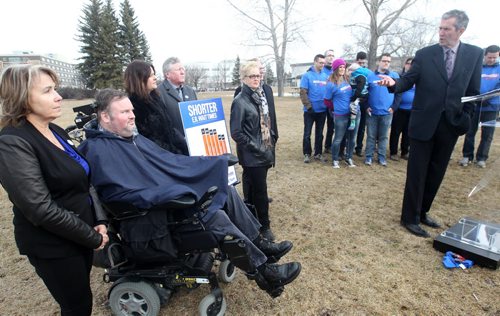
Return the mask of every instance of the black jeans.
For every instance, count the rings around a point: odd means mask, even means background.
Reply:
[[[326,117],[326,121],[327,129],[326,133],[324,146],[325,150],[331,150],[332,143],[334,132],[334,120],[332,114],[328,111],[327,110]]]
[[[315,136],[314,151],[314,155],[322,154],[323,136],[323,131],[325,123],[326,117],[326,112],[315,112],[311,113],[307,112],[304,112],[304,123],[303,146],[303,154],[311,155],[312,151],[311,146],[311,138],[310,140],[313,125],[315,125]]]
[[[62,316],[90,316],[92,313],[92,294],[90,286],[90,273],[93,255],[92,250],[88,250],[81,254],[76,256],[61,258],[41,258],[28,256],[29,261],[34,267],[37,273],[43,281],[51,294],[60,306]]]
[[[243,175],[244,181],[242,182],[243,186],[243,191],[248,193],[248,197],[246,198],[247,202],[255,206],[257,213],[257,217],[263,228],[270,228],[269,209],[269,203],[267,189],[267,173],[270,166],[254,167],[249,167],[243,166]]]
[[[406,155],[409,151],[409,146],[408,127],[410,118],[411,110],[405,110],[399,109],[394,113],[391,127],[389,145],[390,151],[390,155],[397,155],[398,151],[398,145],[400,134],[401,136],[401,155]]]
[[[363,146],[363,142],[365,134],[366,126],[366,119],[367,113],[366,111],[368,107],[368,102],[365,100],[360,100],[360,113],[361,115],[359,123],[357,136],[356,141],[356,145],[355,150],[356,154],[360,155],[362,151]]]
[[[481,112],[479,107],[475,111],[471,122],[471,126],[465,137],[464,141],[463,150],[463,156],[473,160],[474,156],[474,148],[475,136],[477,132],[479,123],[494,121],[495,123],[498,116],[498,112],[494,111],[489,111]],[[489,152],[495,130],[495,126],[481,126],[481,136],[479,145],[477,149],[476,156],[476,161],[487,161]]]

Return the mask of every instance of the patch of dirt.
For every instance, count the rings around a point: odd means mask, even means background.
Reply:
[[[358,168],[333,169],[330,164],[315,162],[306,165],[302,161],[302,143],[303,121],[300,100],[295,97],[276,98],[280,137],[277,149],[277,166],[269,171],[269,194],[273,199],[270,209],[273,230],[279,240],[288,239],[293,241],[295,247],[282,261],[298,260],[304,267],[298,279],[287,287],[282,296],[273,300],[240,272],[233,283],[222,286],[228,307],[227,315],[322,315],[353,314],[496,315],[500,315],[500,272],[476,266],[466,271],[444,269],[441,262],[443,254],[433,249],[431,239],[418,238],[406,232],[399,224],[406,169],[406,161],[390,162],[386,169],[377,165],[368,168],[359,157],[353,158]],[[481,169],[471,166],[465,168],[458,166],[457,161],[461,158],[462,138],[458,142],[443,183],[434,203],[430,215],[448,228],[465,216],[500,223],[500,183],[498,179],[498,169],[492,169],[492,162],[500,156],[500,135],[493,140],[487,169]],[[58,308],[26,259],[18,254],[13,237],[11,205],[4,191],[0,188],[0,310],[2,315],[58,315]],[[182,290],[174,295],[168,305],[162,308],[160,315],[196,315],[199,301],[209,292],[208,287],[202,286],[194,291]],[[94,315],[110,315],[110,310],[105,306],[109,285],[102,282],[103,269],[93,268],[92,273],[92,287],[94,295]],[[65,101],[64,115],[56,122],[62,126],[70,125],[74,117],[71,107],[87,102],[83,101]],[[486,188],[469,199],[467,195],[483,176],[493,171],[496,175]],[[228,118],[233,93],[229,92],[222,97]],[[443,230],[428,229],[433,238]],[[200,94],[200,98],[220,97],[216,94]]]

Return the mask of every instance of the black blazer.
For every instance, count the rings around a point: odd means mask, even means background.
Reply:
[[[483,53],[481,48],[460,42],[456,56],[453,73],[449,80],[445,68],[443,48],[437,44],[422,49],[417,52],[413,60],[411,69],[400,78],[396,80],[396,85],[388,89],[392,92],[400,93],[409,89],[416,83],[416,89],[409,126],[409,136],[414,139],[424,141],[430,140],[437,128],[442,112],[457,136],[465,134],[470,126],[470,115],[473,111],[475,104],[461,104],[461,97],[480,94],[480,87]]]
[[[161,85],[156,89],[166,107],[168,115],[172,122],[174,128],[184,136],[184,131],[181,117],[178,105],[179,102],[197,100],[197,96],[195,91],[190,87],[186,85],[183,86],[183,90],[184,100],[181,100],[179,97],[178,91],[172,86],[168,80],[164,80]]]
[[[98,221],[106,219],[100,214],[95,214],[90,202],[89,187],[89,180],[83,168],[66,153],[54,145],[48,140],[29,122],[25,121],[18,127],[6,127],[0,133],[0,182],[8,194],[13,205],[14,219],[14,232],[17,245],[21,254],[43,258],[52,258],[67,257],[97,248],[102,241],[102,237],[92,228]],[[65,140],[69,140],[67,134],[58,126],[50,123],[50,128]]]

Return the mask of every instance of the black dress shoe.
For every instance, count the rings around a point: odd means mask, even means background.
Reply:
[[[291,250],[293,246],[292,242],[288,241],[283,241],[279,243],[275,243],[261,237],[258,237],[254,243],[268,258],[267,263],[274,263],[278,261],[282,257]]]
[[[429,234],[429,233],[416,224],[409,224],[402,222],[401,221],[401,225],[405,227],[408,231],[417,236],[426,238],[431,236]]]
[[[427,216],[423,218],[422,218],[420,222],[423,224],[432,228],[441,228],[441,225],[440,225],[435,221],[429,217]]]

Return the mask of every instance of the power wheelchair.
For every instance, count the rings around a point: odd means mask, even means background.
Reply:
[[[231,282],[236,276],[236,266],[245,271],[249,279],[255,279],[258,285],[275,298],[285,290],[283,286],[270,288],[258,273],[247,273],[255,270],[248,258],[246,242],[228,235],[221,244],[212,232],[205,230],[200,218],[206,211],[218,188],[212,186],[198,202],[193,196],[185,196],[161,206],[146,210],[138,209],[131,205],[118,202],[106,203],[104,207],[110,215],[110,243],[99,253],[95,256],[94,265],[105,268],[103,281],[112,284],[108,292],[109,307],[115,315],[157,315],[161,305],[167,304],[173,293],[181,287],[192,289],[204,284],[209,284],[211,292],[200,301],[198,308],[200,315],[224,315],[227,306],[218,279],[225,283]],[[140,230],[141,225],[162,225],[165,219],[170,237],[163,234],[148,237],[163,239],[170,239],[175,253],[161,254],[143,255],[142,250],[131,244],[138,241],[129,240],[128,231],[134,224]],[[144,240],[141,246],[156,248],[165,245],[165,241],[152,245]],[[219,262],[218,274],[212,271],[215,261]],[[157,215],[164,214],[164,219],[158,216],[148,219],[151,214]]]

